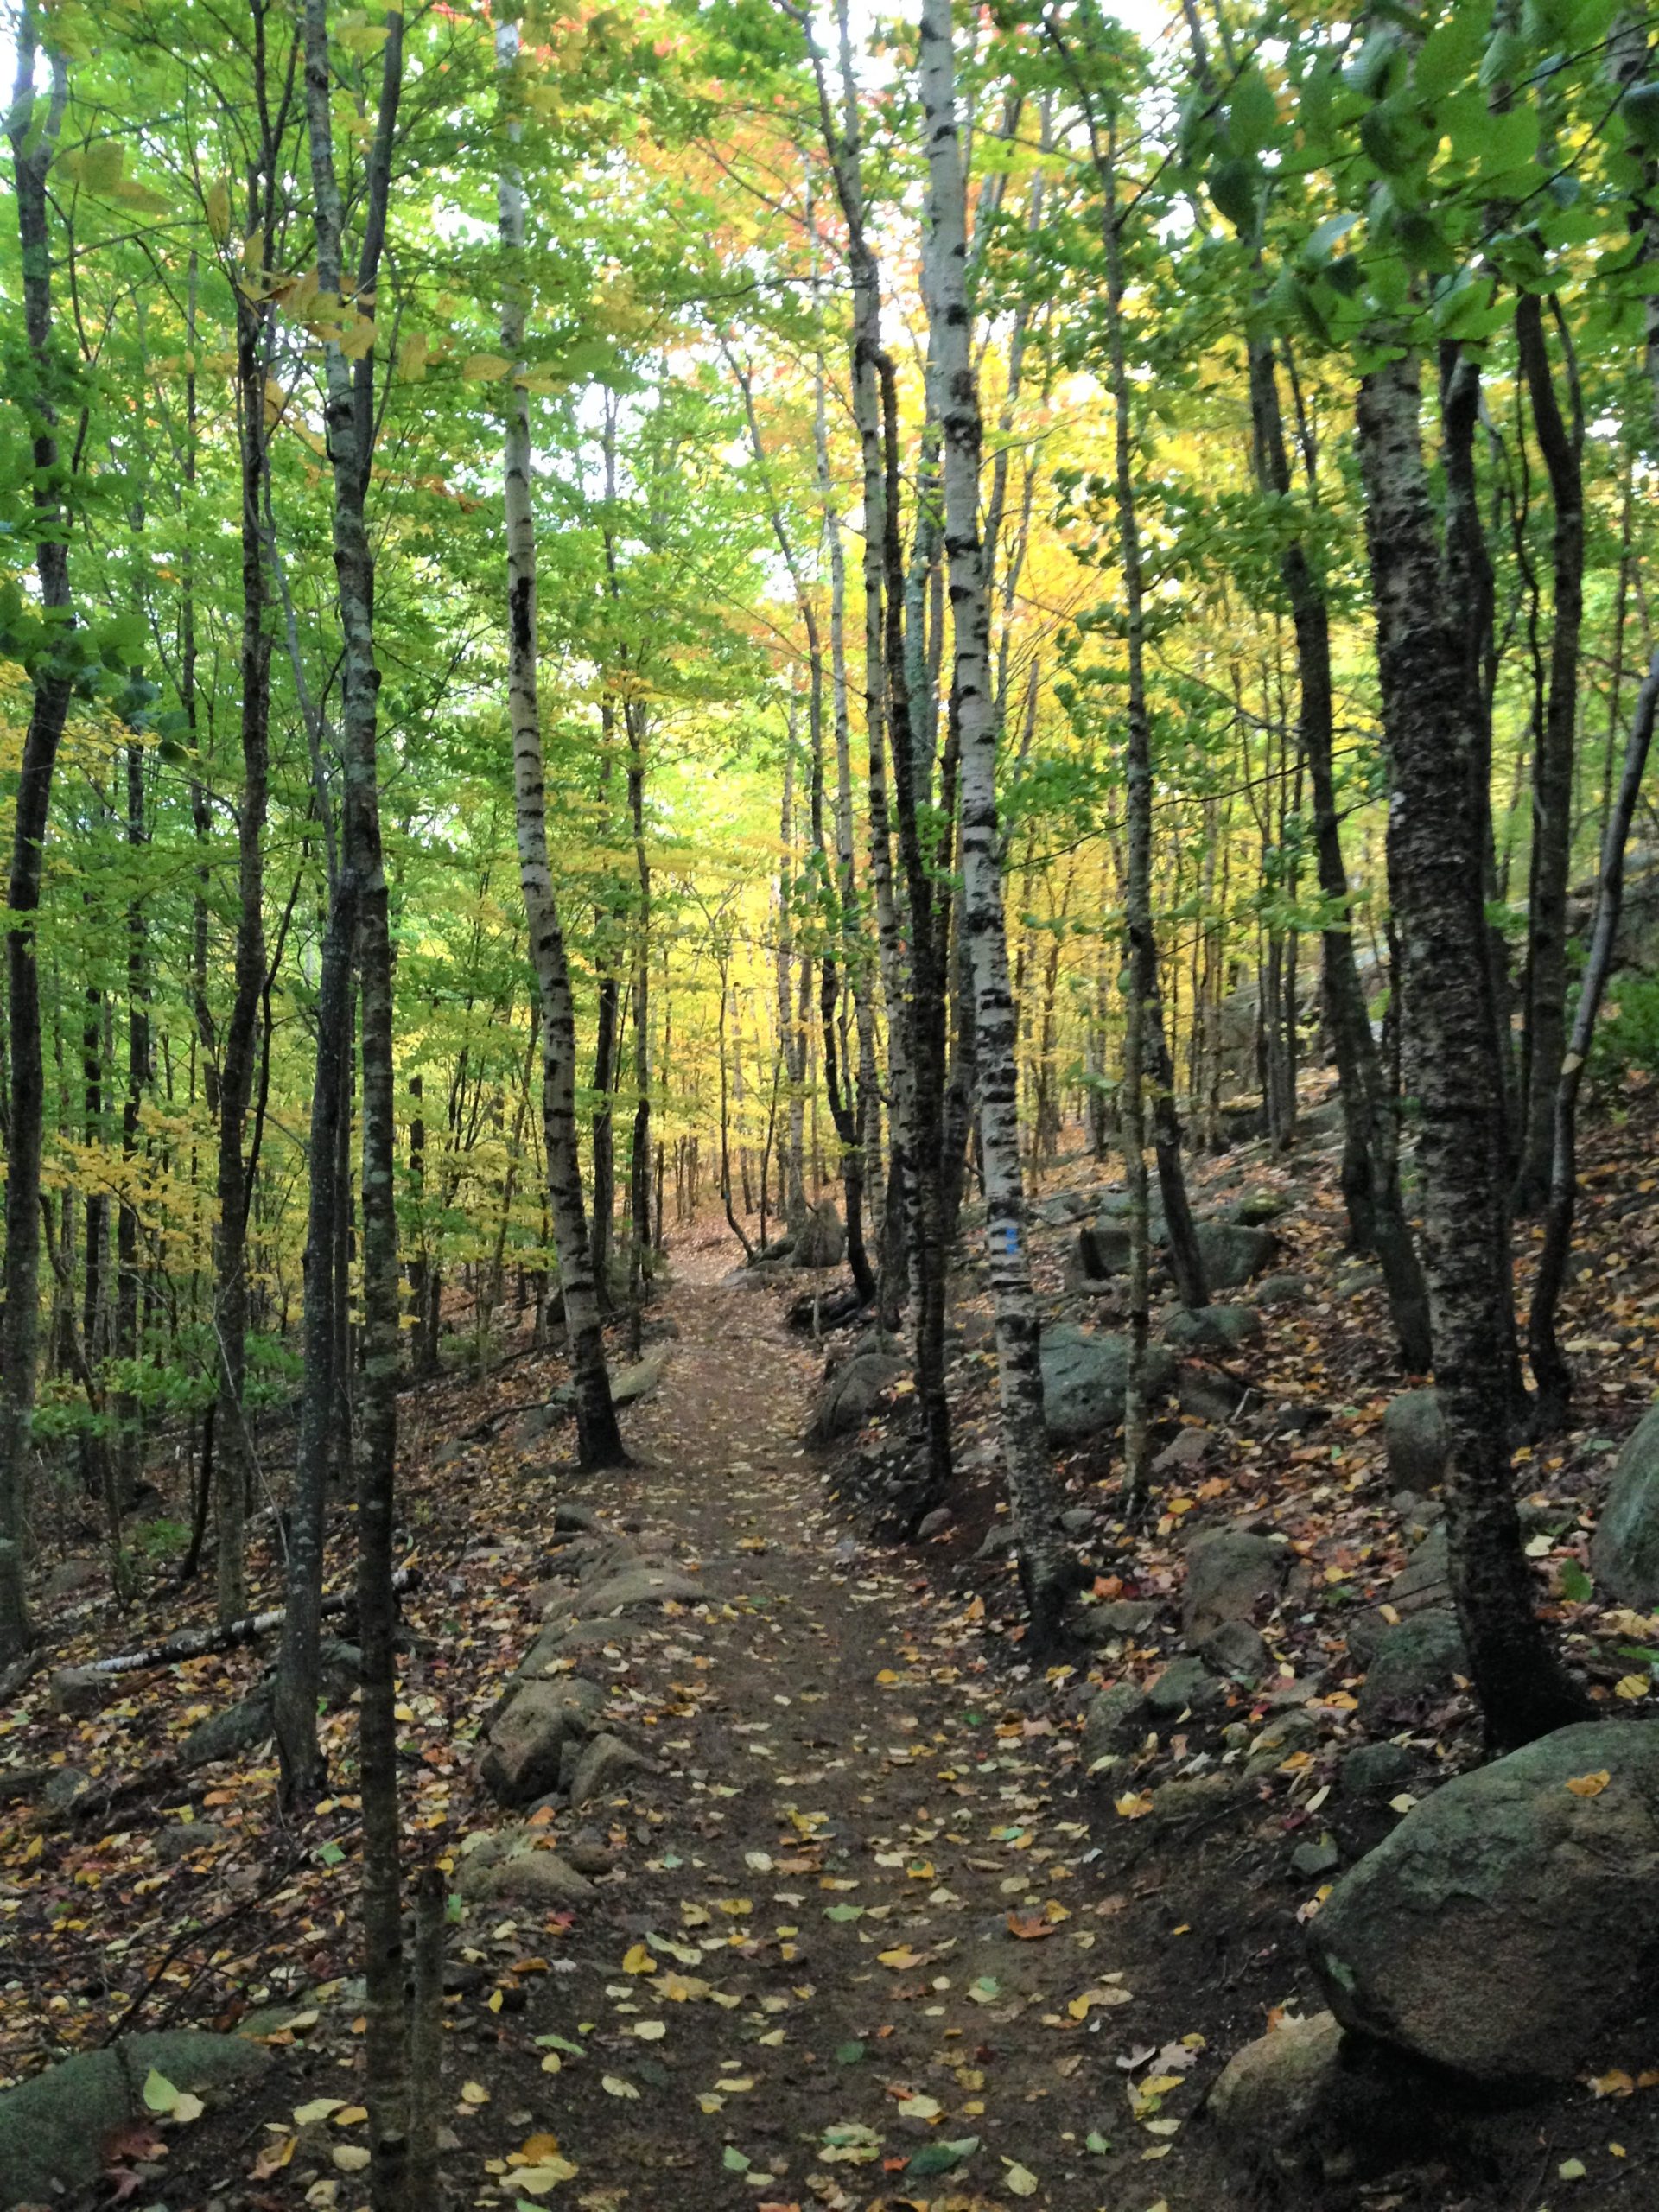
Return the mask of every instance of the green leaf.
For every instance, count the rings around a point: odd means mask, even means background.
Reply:
[[[1502,115],[1490,115],[1478,150],[1480,173],[1484,176],[1500,175],[1533,162],[1538,151],[1541,126],[1536,111],[1529,107],[1517,107]]]
[[[1412,73],[1417,93],[1433,102],[1477,74],[1491,22],[1491,7],[1465,0],[1457,0],[1447,20],[1428,35],[1417,54]]]
[[[1357,213],[1344,212],[1327,218],[1319,225],[1310,236],[1304,249],[1304,257],[1311,263],[1325,264],[1330,260],[1337,245],[1363,219]]]
[[[181,2092],[169,2080],[156,2069],[151,2068],[143,2086],[143,2099],[147,2109],[162,2115],[171,2112],[179,2101]]]
[[[936,2140],[926,2145],[912,2157],[906,2170],[908,2176],[919,2177],[946,2173],[965,2162],[981,2147],[981,2139],[975,2135],[962,2139]]]
[[[865,1907],[843,1902],[834,1904],[824,1909],[825,1916],[836,1923],[842,1923],[855,1922],[863,1916]]]
[[[866,2056],[867,2045],[863,2040],[855,2038],[842,2043],[836,2047],[834,2055],[836,2063],[842,2065],[851,2065],[860,2063]]]
[[[725,2146],[722,2157],[722,2165],[727,2171],[741,2174],[747,2173],[750,2169],[752,2163],[748,2157],[731,2145]]]
[[[1218,211],[1242,231],[1250,228],[1255,220],[1260,170],[1255,162],[1232,157],[1218,162],[1211,171],[1208,181],[1211,196]]]
[[[1228,104],[1228,140],[1235,156],[1248,156],[1258,154],[1271,143],[1278,130],[1278,111],[1275,95],[1259,67],[1252,65],[1241,74],[1234,87]]]
[[[1084,2139],[1084,2148],[1095,2155],[1103,2155],[1111,2151],[1110,2140],[1098,2131],[1090,2131]]]
[[[1590,1577],[1577,1560],[1570,1560],[1563,1564],[1560,1574],[1560,1586],[1563,1597],[1570,1603],[1586,1603],[1592,1595],[1593,1585]]]

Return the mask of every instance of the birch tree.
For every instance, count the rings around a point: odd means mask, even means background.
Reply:
[[[995,1311],[1002,1452],[1034,1640],[1040,1647],[1053,1639],[1074,1572],[1061,1529],[1043,1417],[1039,1318],[1032,1285],[1019,1141],[1018,1014],[1010,984],[999,851],[996,769],[998,733],[990,654],[990,609],[978,512],[982,428],[968,289],[965,179],[957,112],[950,0],[922,0],[918,72],[931,181],[923,276],[942,434],[945,546],[952,627],[952,704],[959,747],[963,915],[973,980],[979,1109],[987,1207],[986,1244]]]
[[[544,766],[537,679],[537,575],[529,391],[515,372],[506,403],[504,459],[508,585],[508,688],[519,872],[542,1013],[543,1116],[548,1189],[575,1395],[579,1450],[583,1465],[617,1465],[626,1457],[611,1395],[581,1175],[575,1102],[576,1039],[569,966],[548,854]],[[501,168],[498,192],[499,233],[507,269],[501,325],[504,353],[518,366],[523,359],[528,306],[523,263],[526,227],[522,169],[510,158]],[[518,145],[523,129],[512,111],[519,41],[516,24],[502,23],[496,31],[496,55],[505,89],[509,148]]]

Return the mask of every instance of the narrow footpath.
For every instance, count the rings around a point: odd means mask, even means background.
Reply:
[[[524,2011],[496,2015],[469,2067],[489,2093],[488,2107],[458,2107],[457,2136],[519,2160],[495,2182],[502,2202],[535,2190],[601,2211],[697,2212],[711,2207],[1032,2204],[1123,2212],[1196,2212],[1208,2199],[1179,2185],[1181,2114],[1198,2050],[1138,1996],[1126,1942],[1130,1900],[1111,1889],[1074,1794],[1074,1766],[1050,1713],[1051,1688],[988,1658],[976,1604],[936,1591],[916,1556],[860,1546],[823,1498],[822,1469],[799,1442],[819,1363],[785,1334],[768,1293],[688,1284],[667,1308],[680,1332],[662,1388],[628,1417],[637,1468],[561,1491],[637,1546],[694,1565],[710,1601],[668,1613],[580,1663],[610,1689],[607,1718],[658,1762],[594,1814],[617,1862],[547,1955],[550,1971],[525,1973]],[[489,1961],[540,1943],[522,1914],[465,1940]]]

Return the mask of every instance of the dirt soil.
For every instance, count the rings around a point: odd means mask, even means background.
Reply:
[[[609,1866],[579,1907],[472,1906],[452,1936],[444,2100],[452,2202],[635,2212],[1039,2207],[1062,2212],[1209,2212],[1274,2201],[1262,2179],[1231,2171],[1203,2107],[1222,2063],[1275,2018],[1319,2008],[1300,1938],[1321,1891],[1290,1854],[1328,1833],[1346,1864],[1398,1817],[1331,1794],[1334,1757],[1355,1735],[1343,1610],[1376,1593],[1405,1556],[1380,1460],[1376,1418],[1391,1388],[1372,1289],[1274,1321],[1266,1343],[1224,1363],[1255,1395],[1200,1468],[1170,1472],[1148,1524],[1114,1522],[1111,1467],[1098,1448],[1065,1463],[1072,1502],[1094,1505],[1101,1593],[1151,1597],[1161,1612],[1143,1634],[1037,1671],[1023,1661],[1010,1568],[978,1542],[995,1516],[989,1371],[972,1270],[957,1285],[954,1395],[969,1480],[953,1526],[926,1543],[874,1545],[848,1509],[893,1431],[871,1431],[861,1463],[827,1465],[801,1442],[824,1357],[785,1325],[785,1287],[722,1287],[729,1250],[683,1250],[663,1313],[677,1326],[662,1387],[625,1417],[632,1469],[579,1478],[563,1459],[563,1433],[520,1447],[511,1420],[440,1468],[434,1455],[493,1407],[545,1395],[557,1365],[524,1361],[488,1386],[446,1382],[407,1398],[410,1548],[423,1567],[404,1688],[410,1854],[461,1863],[468,1837],[502,1821],[477,1781],[476,1735],[536,1632],[555,1503],[589,1506],[605,1527],[696,1572],[707,1599],[633,1616],[580,1665],[607,1689],[607,1722],[653,1763],[602,1806],[543,1816],[552,1841]],[[257,1675],[245,1653],[143,1677],[93,1721],[54,1719],[36,1682],[0,1731],[0,1776],[32,1760],[78,1763],[89,1778],[79,1811],[0,1810],[0,2067],[16,2077],[129,2024],[222,2024],[264,2031],[278,2062],[254,2094],[117,2146],[105,2197],[175,2212],[357,2212],[361,2124],[349,1713],[327,1723],[340,1792],[292,1831],[275,1814],[270,1754],[181,1774],[171,1764],[183,1727]],[[1090,1785],[1077,1758],[1079,1714],[1101,1682],[1152,1673],[1173,1653],[1184,1529],[1260,1502],[1308,1567],[1270,1633],[1280,1674],[1205,1726],[1180,1724],[1128,1787]],[[1529,2107],[1480,2114],[1391,2177],[1292,2189],[1291,2203],[1408,2212],[1629,2212],[1659,2202],[1659,2104],[1602,2083]],[[1317,1709],[1321,1740],[1223,1808],[1169,1825],[1136,1814],[1139,1789],[1221,1749],[1220,1727],[1292,1702]],[[1567,1447],[1538,1464],[1539,1481],[1578,1501],[1651,1389],[1625,1333]],[[1335,1206],[1318,1161],[1283,1225],[1288,1264],[1334,1269]],[[1407,1740],[1427,1773],[1477,1755],[1467,1700],[1454,1697]],[[1606,1299],[1639,1309],[1652,1259],[1627,1254]],[[82,1622],[83,1648],[139,1639],[100,1611]],[[1257,1160],[1217,1169],[1217,1187],[1288,1181]],[[1065,1230],[1043,1239],[1041,1267],[1057,1309]],[[1659,2050],[1614,2044],[1606,2063],[1637,2075]],[[1651,1141],[1641,1120],[1607,1139],[1610,1162]],[[1593,1655],[1593,1615],[1567,1605],[1563,1621]],[[212,1827],[199,1851],[176,1848],[183,1815]],[[1558,1543],[1559,1562],[1580,1556],[1589,1511]]]

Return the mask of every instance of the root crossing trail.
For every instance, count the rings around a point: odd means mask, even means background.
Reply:
[[[708,1608],[664,1616],[580,1665],[609,1688],[612,1724],[653,1752],[658,1769],[581,1815],[620,1847],[618,1865],[548,1952],[552,1971],[524,1979],[524,2011],[500,2021],[495,2049],[456,2058],[490,2089],[491,2110],[456,2120],[464,2145],[550,2131],[574,2173],[556,2190],[586,2207],[664,2212],[756,2206],[1042,2205],[1135,2212],[1200,2202],[1174,2191],[1179,2120],[1147,2133],[1116,2059],[1141,2049],[1141,2079],[1165,2033],[1136,1994],[1124,1952],[1126,1898],[1108,1893],[1051,1718],[1049,1684],[1027,1682],[988,1654],[973,1603],[934,1588],[918,1555],[863,1548],[824,1501],[821,1468],[799,1446],[818,1363],[785,1336],[766,1292],[683,1287],[670,1308],[681,1331],[662,1389],[629,1417],[637,1468],[565,1491],[647,1547],[671,1541],[709,1586]],[[466,1941],[492,1960],[544,1943],[525,1914],[483,1931],[475,1909]],[[1176,2044],[1160,2070],[1179,2075],[1147,2117],[1179,2107],[1192,2054]]]

